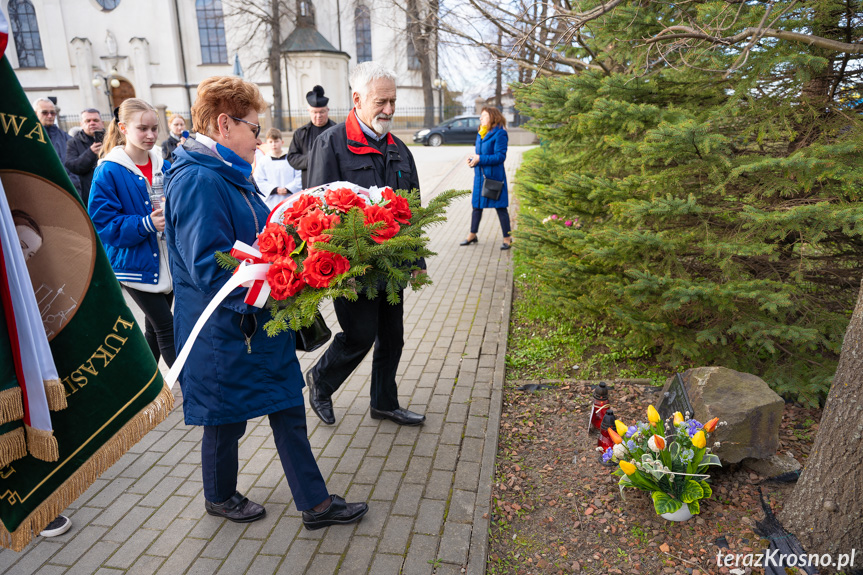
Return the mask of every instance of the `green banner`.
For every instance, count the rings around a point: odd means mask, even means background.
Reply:
[[[52,145],[41,126],[6,57],[0,60],[0,178],[12,213],[22,214],[36,222],[42,240],[38,250],[26,262],[56,367],[63,384],[68,407],[50,414],[59,449],[59,460],[49,463],[27,455],[0,469],[0,544],[18,550],[83,492],[135,442],[166,417],[173,405],[173,398],[163,381],[153,356],[123,297],[122,292],[85,210]],[[1,383],[8,387],[8,374],[3,366]],[[17,422],[0,425],[0,435],[9,427],[14,428]],[[8,338],[0,342],[0,347],[9,345]]]

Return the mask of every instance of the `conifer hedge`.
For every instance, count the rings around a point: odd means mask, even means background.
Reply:
[[[541,138],[542,148],[527,160],[520,171],[518,244],[550,303],[583,322],[600,322],[616,326],[630,346],[647,347],[677,365],[721,365],[758,374],[785,396],[816,403],[827,391],[863,273],[863,125],[857,108],[860,65],[842,68],[842,57],[802,44],[762,38],[736,72],[724,74],[740,57],[740,47],[692,50],[676,59],[653,61],[644,40],[676,20],[709,24],[722,3],[640,3],[626,4],[590,26],[593,60],[606,68],[541,79],[515,89],[519,110],[533,118],[528,127]],[[817,29],[816,1],[788,11],[778,25],[792,30]],[[736,26],[742,27],[762,19],[764,3],[744,3]],[[845,21],[859,38],[856,21]]]

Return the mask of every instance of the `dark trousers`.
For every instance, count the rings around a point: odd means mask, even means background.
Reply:
[[[334,299],[334,307],[342,332],[335,336],[332,343],[311,371],[315,382],[326,395],[334,393],[356,368],[374,345],[371,380],[370,405],[375,409],[391,411],[399,408],[396,375],[404,343],[403,303],[391,305],[387,301],[385,292],[381,291],[376,299],[370,300],[362,293],[355,303],[343,298]],[[403,301],[403,290],[398,296]]]
[[[149,293],[122,286],[143,312],[145,316],[145,338],[157,362],[163,357],[167,365],[171,368],[177,356],[174,344],[173,318],[171,308],[173,297],[173,292],[165,294],[161,293]]]
[[[506,207],[498,207],[500,208],[495,208],[499,219],[504,239],[510,235],[511,227],[508,211]],[[476,234],[481,220],[483,209],[481,208],[473,208],[471,223],[470,233]]]
[[[310,509],[324,501],[329,495],[326,485],[313,455],[308,438],[304,406],[297,406],[268,415],[281,463],[297,509],[301,511]],[[220,504],[232,497],[237,490],[238,462],[238,441],[246,431],[246,421],[237,423],[214,426],[204,426],[201,452],[204,495],[207,501]]]

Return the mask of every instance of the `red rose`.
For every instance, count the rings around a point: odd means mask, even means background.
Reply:
[[[297,227],[297,233],[301,239],[310,243],[314,243],[314,241],[327,241],[332,237],[328,235],[324,238],[319,236],[323,236],[325,231],[334,228],[340,221],[339,215],[328,215],[319,209],[315,209],[300,218]]]
[[[289,206],[288,206],[283,214],[282,219],[284,224],[296,227],[300,218],[314,209],[323,205],[320,199],[307,194],[303,194]]]
[[[406,225],[410,225],[410,220],[412,216],[408,200],[405,198],[396,194],[389,188],[385,188],[382,194],[383,198],[389,201],[386,207],[392,213],[395,220],[401,224]]]
[[[365,200],[348,188],[341,188],[334,190],[330,189],[325,192],[325,201],[328,207],[342,213],[347,213],[351,208],[356,206],[362,209],[366,206]]]
[[[269,223],[258,237],[258,246],[264,260],[268,262],[272,262],[281,257],[289,256],[296,246],[294,238],[288,233],[282,225],[275,223]]]
[[[267,271],[266,278],[271,290],[271,295],[278,300],[284,300],[299,293],[306,285],[302,278],[296,274],[297,265],[291,257],[281,257],[274,261]]]
[[[377,229],[372,232],[372,239],[377,243],[381,243],[395,236],[400,231],[400,226],[395,220],[391,211],[380,205],[375,205],[365,208],[364,213],[366,226],[378,222],[385,222],[385,226]]]
[[[325,288],[329,286],[333,278],[339,275],[346,273],[350,267],[349,261],[344,257],[340,255],[325,251],[310,250],[310,254],[303,263],[302,279],[310,286],[314,288]]]

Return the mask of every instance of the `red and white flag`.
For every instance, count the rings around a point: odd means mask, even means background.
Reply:
[[[5,51],[6,46],[8,41],[8,23],[5,16],[0,9],[0,57],[2,57]]]

